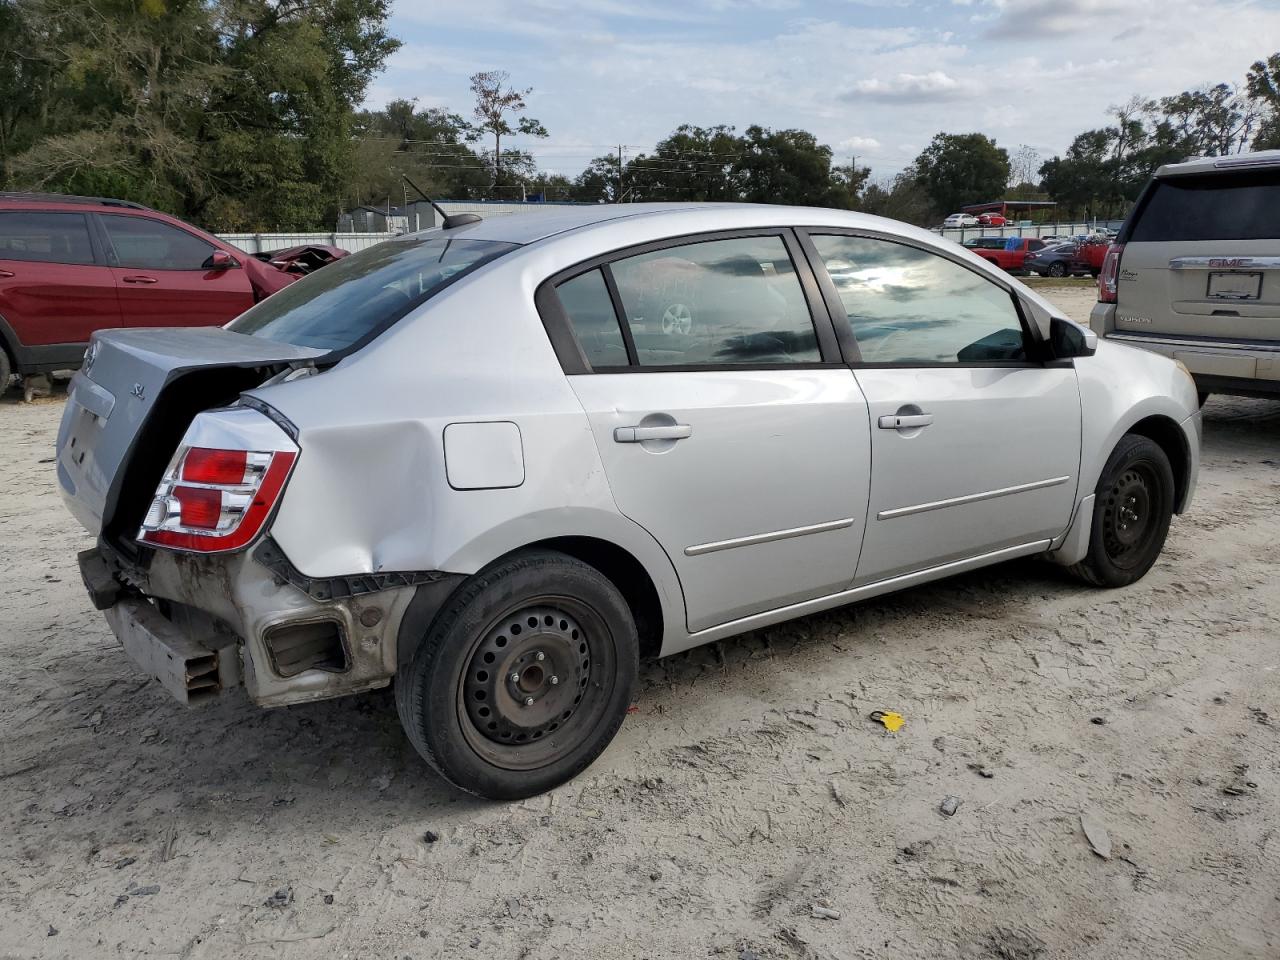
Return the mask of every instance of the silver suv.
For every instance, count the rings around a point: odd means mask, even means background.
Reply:
[[[1107,255],[1099,282],[1100,300],[1091,317],[1091,327],[1103,338],[1131,343],[1184,362],[1196,380],[1201,402],[1212,392],[1261,397],[1280,395],[1280,150],[1225,157],[1207,158],[1161,167],[1146,188]]]
[[[72,384],[56,452],[63,497],[97,541],[80,559],[89,593],[134,661],[186,704],[207,701],[238,686],[263,707],[344,695],[393,683],[401,721],[418,751],[453,784],[492,798],[526,797],[574,777],[606,747],[628,711],[640,653],[663,655],[1006,559],[1043,554],[1101,586],[1138,580],[1158,558],[1170,520],[1192,497],[1199,460],[1199,414],[1192,382],[1172,360],[1096,340],[1027,288],[956,244],[903,224],[841,211],[773,206],[593,206],[470,223],[389,240],[301,280],[221,328],[101,332]]]

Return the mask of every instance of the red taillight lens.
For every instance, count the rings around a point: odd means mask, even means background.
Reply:
[[[188,528],[194,528],[212,531],[217,529],[221,517],[223,504],[223,494],[220,490],[208,488],[184,486],[175,486],[171,494],[179,504],[181,526]]]
[[[1116,303],[1118,298],[1118,282],[1120,262],[1124,248],[1124,244],[1111,244],[1104,258],[1098,280],[1098,301],[1104,303]]]
[[[201,448],[190,448],[183,459],[180,477],[185,481],[197,483],[229,485],[245,483],[246,477],[246,469],[248,462],[248,451]]]
[[[296,451],[253,451],[194,448],[180,449],[161,483],[137,537],[141,542],[152,545],[205,553],[235,550],[247,545],[258,535],[275,506],[296,460]]]

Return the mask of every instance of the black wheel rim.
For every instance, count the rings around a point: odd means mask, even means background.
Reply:
[[[553,763],[579,746],[599,725],[608,706],[616,673],[616,651],[606,623],[590,606],[568,597],[545,596],[524,600],[490,622],[474,642],[466,658],[466,672],[458,681],[458,716],[467,744],[485,761],[508,770],[531,770]]]
[[[1157,473],[1149,464],[1139,462],[1127,466],[1119,475],[1105,496],[1102,529],[1107,556],[1118,568],[1127,569],[1140,565],[1145,559],[1159,528],[1159,519],[1164,509],[1164,494]]]

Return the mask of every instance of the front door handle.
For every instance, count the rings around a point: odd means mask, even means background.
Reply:
[[[143,275],[129,275],[122,278],[123,282],[129,283],[146,284],[153,284],[158,282],[157,278]]]
[[[0,270],[0,279],[7,279],[15,277],[15,275],[12,271],[4,270]]]
[[[927,413],[902,415],[898,414],[881,416],[878,421],[879,429],[910,429],[924,427],[933,424],[933,415]]]
[[[614,441],[621,443],[636,443],[654,440],[676,440],[688,438],[692,435],[692,426],[685,424],[669,424],[671,425],[617,427],[614,431]]]

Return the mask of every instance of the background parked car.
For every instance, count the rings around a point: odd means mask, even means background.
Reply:
[[[974,253],[1005,270],[1016,273],[1023,272],[1026,258],[1031,254],[1040,250],[1045,246],[1044,242],[1036,238],[1011,237],[999,238],[1000,246],[993,248],[975,248]]]
[[[972,226],[978,226],[979,222],[977,217],[970,214],[960,213],[949,215],[943,222],[943,228],[958,228]]]
[[[296,246],[279,250],[262,252],[254,255],[255,259],[268,263],[278,269],[301,276],[349,255],[349,251],[332,245],[310,244]]]
[[[1079,252],[1080,245],[1075,240],[1066,240],[1047,244],[1024,260],[1024,269],[1030,274],[1040,276],[1058,278],[1084,276],[1088,271],[1088,265],[1081,258]]]
[[[79,367],[92,332],[105,328],[159,326],[214,326],[224,324],[260,300],[298,279],[300,271],[291,267],[309,255],[298,254],[282,268],[263,262],[180,220],[127,201],[57,195],[0,193],[0,393],[7,387],[13,374],[25,375]]]
[[[1107,254],[1099,281],[1099,300],[1090,323],[1100,336],[1136,345],[1180,360],[1193,374],[1202,399],[1212,392],[1261,397],[1280,397],[1280,151],[1264,151],[1230,157],[1209,158],[1161,167],[1147,186]]]
[[[978,221],[980,225],[987,226],[1003,226],[1007,225],[1008,221],[1004,215],[997,212],[989,212],[978,215]]]
[[[976,251],[981,250],[999,250],[1004,248],[1007,242],[1007,238],[1000,236],[985,236],[965,239],[961,245],[967,249]]]

